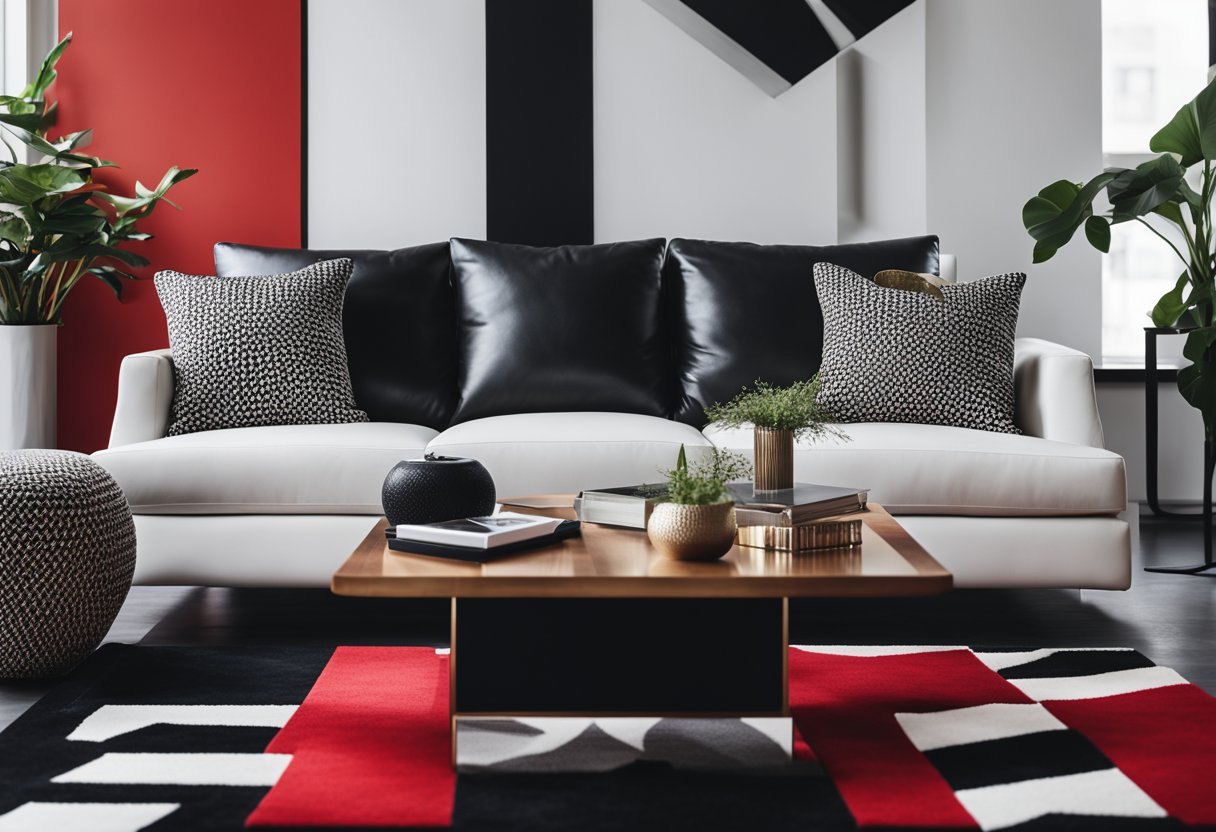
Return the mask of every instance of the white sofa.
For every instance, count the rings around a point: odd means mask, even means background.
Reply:
[[[93,455],[123,486],[135,514],[138,539],[137,583],[237,586],[327,586],[332,573],[381,515],[380,490],[385,473],[398,461],[430,451],[480,459],[491,472],[500,495],[565,492],[656,480],[658,468],[670,467],[681,444],[693,449],[714,444],[751,453],[748,431],[698,430],[682,422],[625,413],[571,412],[499,416],[460,423],[441,432],[414,424],[377,423],[246,428],[165,437],[173,391],[173,364],[168,350],[126,356],[121,366],[118,402],[108,448]],[[954,575],[957,587],[1065,587],[1123,589],[1130,584],[1130,540],[1128,523],[1116,516],[1127,507],[1123,458],[1104,449],[1090,360],[1085,354],[1039,339],[1018,339],[1015,349],[1016,416],[1022,436],[929,425],[872,423],[843,425],[852,441],[797,447],[796,475],[800,480],[865,487]]]

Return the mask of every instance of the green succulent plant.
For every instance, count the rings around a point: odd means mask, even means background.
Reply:
[[[797,382],[785,387],[778,387],[758,379],[751,388],[746,388],[728,402],[711,405],[706,412],[709,420],[725,428],[752,427],[792,431],[797,439],[810,437],[816,439],[831,437],[847,440],[847,435],[831,423],[832,415],[817,402],[820,386],[820,378],[816,375],[809,380]]]
[[[57,77],[56,65],[73,38],[70,33],[47,54],[34,80],[17,96],[0,96],[0,139],[8,150],[9,160],[0,160],[0,325],[59,323],[63,304],[74,287],[87,275],[101,280],[121,299],[123,280],[135,278],[127,269],[148,265],[149,260],[126,249],[125,244],[150,239],[150,235],[137,229],[139,222],[149,216],[173,186],[197,172],[171,167],[154,188],[136,182],[134,196],[117,195],[93,178],[95,171],[115,164],[81,152],[92,140],[91,128],[50,138],[57,121],[57,103],[46,101],[46,92]],[[22,162],[13,140],[25,146],[30,162]]]
[[[690,466],[687,460],[685,447],[681,444],[675,468],[665,472],[668,482],[664,501],[685,505],[708,505],[729,501],[729,494],[726,483],[751,477],[751,464],[744,455],[714,448],[703,458]]]

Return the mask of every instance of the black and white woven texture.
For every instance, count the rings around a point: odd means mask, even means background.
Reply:
[[[65,673],[98,646],[113,622],[130,588],[136,557],[135,530],[127,500],[117,483],[104,469],[84,455],[61,451],[35,450],[0,453],[0,678],[37,678]]]
[[[158,272],[154,281],[167,319],[175,376],[175,387],[169,436],[218,429],[274,425],[366,422],[368,418],[354,400],[342,327],[343,300],[353,266],[349,258],[321,262],[284,275],[222,278],[192,276],[170,271]]]
[[[944,300],[913,292],[881,287],[845,268],[821,262],[814,267],[814,279],[824,319],[824,341],[819,402],[842,422],[899,422],[943,425],[1015,434],[1013,371],[1014,339],[1025,274],[1011,273],[943,287]]]

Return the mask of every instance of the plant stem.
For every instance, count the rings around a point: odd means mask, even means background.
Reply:
[[[1190,273],[1193,261],[1187,259],[1175,245],[1171,241],[1144,219],[1137,216],[1136,221],[1142,224],[1160,238],[1172,249]],[[1190,241],[1188,232],[1185,226],[1180,226],[1188,243],[1188,248],[1192,248]]]
[[[65,284],[56,287],[57,299],[50,311],[48,322],[55,322],[59,316],[61,308],[69,293],[83,275],[86,265],[92,262],[92,258],[81,258],[75,261],[75,268]]]

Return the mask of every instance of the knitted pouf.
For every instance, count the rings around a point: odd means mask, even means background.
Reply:
[[[115,618],[129,590],[135,565],[136,533],[127,501],[117,482],[88,456],[62,451],[32,450],[0,453],[0,678],[32,678],[64,674],[99,645]]]

